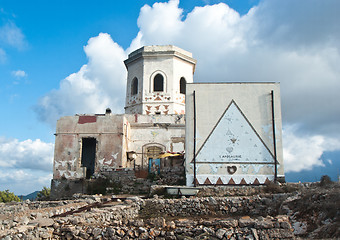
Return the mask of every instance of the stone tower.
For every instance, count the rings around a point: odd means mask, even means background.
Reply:
[[[129,54],[128,59],[124,61],[126,67],[128,72],[127,81],[127,85],[125,113],[130,114],[144,114],[149,115],[160,114],[164,115],[171,114],[185,114],[185,99],[186,83],[193,83],[193,75],[195,70],[196,60],[192,58],[192,54],[175,46],[169,45],[164,46],[145,46]]]

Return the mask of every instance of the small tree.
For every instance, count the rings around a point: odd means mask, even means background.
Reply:
[[[332,184],[331,178],[327,175],[323,175],[320,180],[320,186],[326,186]]]
[[[0,202],[2,202],[7,203],[5,202],[10,202],[14,201],[19,202],[21,201],[20,198],[13,193],[11,192],[8,191],[10,190],[6,190],[4,191],[0,191]]]
[[[42,187],[44,188],[39,192],[37,194],[37,200],[41,201],[48,200],[49,200],[51,189],[46,187]]]

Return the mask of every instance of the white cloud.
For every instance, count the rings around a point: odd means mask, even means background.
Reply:
[[[340,150],[340,141],[337,139],[327,137],[319,135],[305,136],[307,135],[300,136],[297,134],[298,130],[297,126],[286,126],[283,132],[283,142],[284,146],[283,153],[285,168],[285,172],[299,172],[302,170],[310,170],[314,167],[319,166],[325,166],[322,158],[322,154],[326,151],[331,151]],[[324,160],[331,164],[332,162],[328,160]]]
[[[195,76],[195,82],[224,81],[281,82],[282,115],[286,129],[284,133],[284,149],[288,171],[310,169],[314,166],[322,166],[321,156],[323,152],[338,149],[336,139],[340,137],[340,94],[338,94],[340,87],[340,44],[340,16],[337,10],[340,6],[340,1],[330,0],[326,3],[320,0],[302,1],[289,0],[283,1],[264,0],[246,14],[242,16],[224,3],[196,8],[185,16],[178,6],[179,0],[172,0],[164,3],[156,3],[151,6],[146,5],[142,8],[137,22],[140,30],[126,52],[110,38],[109,34],[102,34],[89,40],[88,44],[84,49],[90,61],[79,70],[61,81],[59,89],[52,91],[41,99],[36,109],[41,119],[55,126],[56,119],[63,115],[78,113],[93,113],[103,112],[106,107],[111,107],[114,112],[122,112],[124,104],[126,71],[123,64],[126,54],[144,45],[152,45],[173,44],[191,52],[198,61]],[[290,124],[299,124],[299,135],[290,129]],[[333,148],[326,145],[330,142],[335,144]]]
[[[171,0],[166,3],[154,3],[152,7],[148,5],[144,5],[141,9],[139,18],[137,23],[141,33],[143,33],[143,41],[148,43],[157,45],[166,44],[175,40],[181,32],[183,24],[181,20],[183,10],[178,8],[179,0]]]
[[[48,172],[44,171],[34,170],[25,170],[9,168],[7,169],[2,169],[0,166],[0,191],[8,189],[13,192],[17,195],[25,195],[37,191],[41,190],[45,186],[50,188],[50,183],[52,178],[52,174]]]
[[[1,26],[0,29],[0,41],[3,43],[16,48],[19,49],[23,49],[26,45],[25,37],[20,28],[17,27],[14,22],[10,21]]]
[[[12,75],[17,78],[22,78],[27,76],[26,72],[22,70],[15,70],[17,71],[12,71]]]
[[[281,1],[264,1],[260,2],[259,6],[253,8],[245,15],[241,16],[235,11],[223,3],[211,6],[197,7],[186,16],[182,16],[182,10],[178,8],[178,1],[169,1],[169,3],[156,3],[152,7],[144,6],[141,11],[138,21],[140,30],[137,37],[132,41],[134,46],[158,44],[173,44],[192,52],[194,56],[198,61],[195,76],[195,81],[240,81],[281,82],[283,118],[286,123],[304,123],[301,127],[307,132],[313,132],[317,134],[337,134],[339,138],[340,126],[340,114],[338,89],[340,89],[340,29],[339,25],[340,15],[333,9],[339,9],[340,1],[328,1],[326,5],[321,1]]]
[[[0,140],[0,168],[4,169],[8,168],[25,169],[39,170],[48,171],[52,171],[53,158],[53,154],[54,144],[42,142],[40,139],[33,140],[29,139],[24,141],[20,141],[17,139],[8,139],[1,137]]]
[[[50,186],[50,181],[52,177],[53,156],[54,144],[50,143],[45,143],[38,139],[34,140],[29,139],[24,141],[20,141],[17,139],[7,139],[3,137],[0,137],[0,191],[7,189],[17,194],[27,194],[37,190],[41,190],[43,186]]]
[[[95,37],[91,38],[88,43],[84,48],[84,50],[88,58],[88,63],[82,66],[79,71],[70,75],[61,81],[59,90],[53,90],[40,99],[38,104],[35,109],[41,119],[54,127],[58,118],[64,115],[72,115],[76,113],[103,113],[107,107],[111,108],[113,112],[120,113],[124,102],[125,90],[126,72],[123,60],[127,59],[123,49],[111,39],[110,35],[102,33]]]

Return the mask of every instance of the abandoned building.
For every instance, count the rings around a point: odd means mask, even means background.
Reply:
[[[172,45],[165,46],[145,46],[129,54],[128,59],[124,61],[127,71],[126,101],[125,114],[112,114],[110,108],[103,114],[80,114],[62,117],[58,120],[56,129],[52,189],[57,187],[61,179],[73,180],[86,179],[103,172],[114,172],[130,169],[134,171],[149,171],[155,166],[165,165],[154,159],[161,159],[170,156],[161,154],[167,153],[171,156],[183,156],[186,151],[186,162],[183,166],[186,170],[187,185],[200,184],[262,184],[267,180],[273,180],[283,176],[281,133],[281,121],[279,84],[275,83],[254,84],[250,83],[236,84],[193,84],[193,77],[197,60],[192,58],[192,54]],[[196,91],[196,100],[192,97]]]

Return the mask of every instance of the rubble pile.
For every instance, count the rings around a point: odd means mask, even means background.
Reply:
[[[41,202],[28,202],[0,204],[0,239],[120,239],[276,239],[291,239],[300,238],[304,239],[323,238],[336,239],[340,237],[339,227],[340,217],[340,189],[338,185],[329,188],[315,188],[309,187],[302,191],[296,191],[291,193],[261,194],[250,196],[218,197],[183,197],[176,199],[168,199],[156,195],[148,199],[133,197],[124,198],[96,196],[78,196],[76,200]]]

